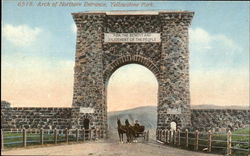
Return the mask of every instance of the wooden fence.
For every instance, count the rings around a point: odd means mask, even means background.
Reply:
[[[244,154],[250,154],[250,146],[249,141],[250,135],[240,134],[233,134],[229,131],[226,133],[212,133],[210,130],[206,133],[197,131],[193,132],[177,130],[169,131],[171,130],[156,130],[157,141],[162,143],[174,146],[191,149],[196,151],[200,150],[208,152],[224,151],[224,153],[229,155],[233,152],[238,151],[244,152]],[[100,138],[104,138],[104,134],[102,130],[98,129],[21,129],[17,130],[5,131],[1,130],[1,149],[4,149],[6,147],[25,147],[31,145],[55,144],[62,142],[77,142],[91,140],[96,140]],[[149,131],[143,133],[144,141],[149,141]],[[239,137],[245,138],[243,140],[239,139],[233,139]]]
[[[63,142],[83,142],[89,140],[96,140],[102,138],[104,138],[104,134],[102,130],[98,129],[14,129],[16,130],[5,131],[1,130],[1,149],[3,149],[7,147],[25,147],[31,145],[55,144],[57,144]],[[142,136],[144,141],[148,141],[149,139],[149,131],[145,131],[140,135]]]
[[[81,141],[83,142],[87,140],[96,140],[104,137],[103,132],[102,130],[98,129],[16,129],[18,130],[5,131],[1,130],[1,149],[3,149],[6,147],[25,147],[29,145],[36,145],[40,144],[40,145],[52,143],[56,144],[62,142],[77,142]]]
[[[157,141],[161,143],[162,143],[179,147],[186,148],[197,151],[200,150],[208,152],[215,152],[216,154],[216,150],[222,151],[224,150],[223,154],[231,155],[233,150],[235,151],[236,150],[245,152],[245,154],[250,154],[250,148],[249,141],[250,135],[238,134],[233,134],[229,131],[226,133],[211,133],[213,132],[209,131],[206,133],[200,132],[197,130],[193,132],[189,132],[188,130],[182,131],[178,129],[179,130],[158,130],[156,131]],[[248,138],[248,141],[232,140],[232,136],[236,136]],[[240,145],[246,145],[246,148],[240,148]]]

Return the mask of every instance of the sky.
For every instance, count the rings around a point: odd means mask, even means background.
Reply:
[[[2,3],[2,33],[1,68],[2,72],[1,77],[1,99],[8,101],[15,107],[71,107],[72,103],[73,87],[73,73],[76,38],[76,29],[72,17],[70,13],[95,10],[186,10],[195,12],[189,32],[190,74],[190,85],[191,105],[208,104],[213,104],[223,106],[235,105],[244,106],[249,106],[249,2],[194,2],[190,1],[166,2],[133,2],[140,4],[145,3],[152,4],[152,6],[144,7],[113,7],[110,2],[99,1],[99,3],[104,3],[105,7],[90,7],[82,6],[78,7],[44,6],[37,6],[40,1],[26,1],[32,2],[32,6],[28,3],[18,3],[21,1],[8,1],[4,0]],[[121,67],[113,73],[108,86],[108,111],[127,109],[134,107],[149,105],[157,105],[157,91],[158,83],[153,73],[143,66],[132,64]],[[85,1],[76,1],[83,4]],[[56,0],[52,2],[60,2]]]

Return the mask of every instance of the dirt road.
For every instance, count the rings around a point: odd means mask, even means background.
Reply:
[[[103,141],[104,140],[101,140],[93,142],[88,142],[76,144],[67,145],[67,144],[49,146],[47,147],[32,147],[34,148],[29,147],[25,149],[16,149],[4,151],[1,152],[2,155],[70,155],[103,156],[216,156],[214,155],[208,154],[188,151],[167,146],[151,142],[149,143],[136,143],[126,144],[128,143],[123,144],[116,142],[107,142],[107,140]]]

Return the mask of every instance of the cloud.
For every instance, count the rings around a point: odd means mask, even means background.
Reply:
[[[227,47],[228,49],[232,49],[229,51],[234,50],[241,50],[241,48],[231,39],[225,36],[226,35],[218,34],[220,35],[216,35],[213,37],[213,41],[215,42],[219,42],[223,47]]]
[[[190,29],[189,34],[190,32],[190,39],[192,43],[201,44],[209,44],[211,42],[212,38],[212,36],[207,32],[203,29],[201,28],[198,28],[194,29]]]
[[[42,31],[42,29],[35,27],[36,28],[32,28],[26,25],[20,25],[16,26],[9,24],[7,24],[3,26],[3,34],[4,38],[5,38],[12,43],[17,46],[29,46],[37,40],[38,36]]]
[[[210,44],[212,40],[212,36],[207,32],[204,29],[200,28],[195,28],[197,29],[190,29],[189,33],[190,39],[190,47],[198,51],[205,51],[209,49],[211,49],[211,45]]]
[[[208,70],[229,69],[244,68],[248,67],[249,60],[247,59],[249,55],[248,50],[241,47],[240,47],[238,43],[233,40],[229,37],[223,34],[212,34],[205,30],[206,29],[198,28],[193,28],[195,29],[190,29],[189,33],[190,39],[190,61],[191,71],[193,71],[193,69],[198,70]]]
[[[195,28],[189,30],[190,40],[190,79],[191,101],[192,104],[204,104],[229,105],[249,105],[249,61],[248,59],[249,53],[247,49],[244,50],[238,43],[229,37],[223,34],[213,34],[209,32],[202,28]]]
[[[71,29],[73,33],[76,33],[77,32],[77,28],[74,22],[71,26]]]
[[[225,47],[227,51],[221,51],[224,52],[231,52],[236,50],[240,50],[240,48],[233,40],[222,34],[211,34],[207,32],[207,31],[199,27],[194,29],[191,28],[189,32],[190,40],[190,47],[196,52],[207,52],[208,50],[212,50],[216,51],[216,48],[221,47],[225,49]]]

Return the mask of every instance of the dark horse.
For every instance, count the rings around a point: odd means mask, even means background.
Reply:
[[[123,134],[126,133],[126,129],[127,129],[125,125],[122,125],[120,119],[117,119],[118,131],[120,142],[123,142]]]
[[[127,142],[132,142],[136,136],[136,131],[133,126],[131,126],[127,118],[125,121],[126,130]]]

